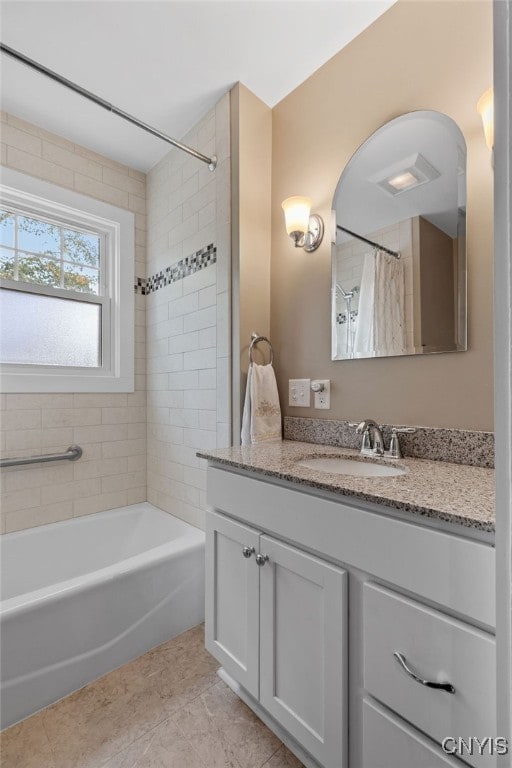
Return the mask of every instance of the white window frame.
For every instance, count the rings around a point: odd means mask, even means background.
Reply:
[[[19,213],[47,218],[59,225],[85,229],[100,234],[102,241],[102,256],[100,270],[100,281],[103,287],[100,296],[30,283],[0,279],[1,288],[100,304],[102,308],[102,366],[97,368],[34,365],[2,364],[0,390],[5,393],[88,392],[134,392],[134,213],[13,170],[1,167],[0,204]]]

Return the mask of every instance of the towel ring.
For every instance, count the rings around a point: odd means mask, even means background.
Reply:
[[[265,341],[269,345],[270,351],[270,365],[274,364],[273,363],[274,357],[274,353],[272,345],[270,341],[266,336],[258,335],[257,333],[253,332],[251,336],[251,341],[249,349],[249,355],[250,363],[253,363],[253,347],[261,341]]]

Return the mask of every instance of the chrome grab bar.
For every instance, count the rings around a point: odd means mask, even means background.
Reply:
[[[37,456],[0,459],[0,468],[27,465],[37,463],[43,463],[63,460],[76,461],[82,456],[82,448],[76,445],[73,445],[69,447],[65,453],[49,454]]]
[[[410,677],[420,684],[430,688],[443,690],[451,694],[455,694],[455,688],[450,682],[441,682],[441,683],[425,680],[413,672],[407,664],[404,655],[397,651],[392,654],[402,668],[407,674]]]

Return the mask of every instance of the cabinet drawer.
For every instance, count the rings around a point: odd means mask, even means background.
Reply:
[[[483,737],[496,735],[495,642],[491,635],[374,584],[366,583],[364,587],[364,685],[367,691],[439,743],[446,737]],[[421,678],[436,682],[449,682],[455,687],[455,694],[429,687],[418,682],[405,671],[394,656],[395,651],[401,653],[411,670]],[[490,766],[495,764],[492,756],[464,756],[468,763],[477,766]]]
[[[363,701],[363,768],[463,768],[464,764],[456,758],[445,754],[442,749],[374,702],[366,698]]]

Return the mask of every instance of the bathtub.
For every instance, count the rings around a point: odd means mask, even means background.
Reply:
[[[147,503],[143,503],[0,536],[2,564],[0,616],[1,662],[1,729],[9,726],[202,621],[204,617],[204,533]]]

